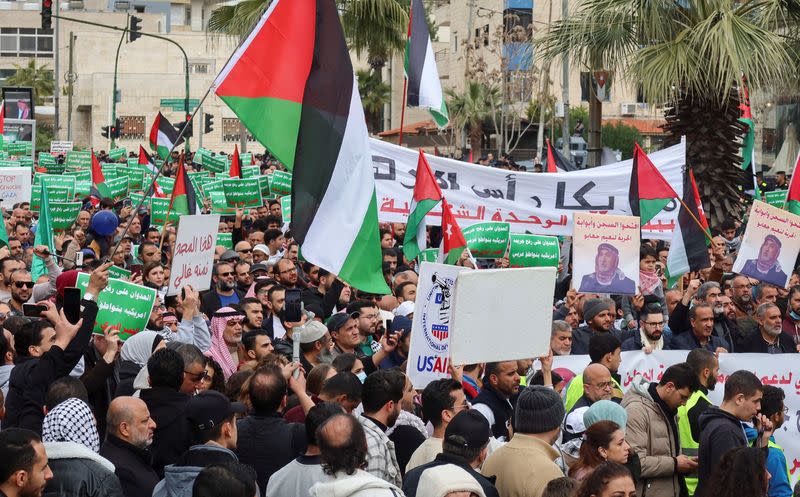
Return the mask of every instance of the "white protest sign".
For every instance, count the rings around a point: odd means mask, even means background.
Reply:
[[[719,371],[718,382],[714,390],[708,394],[712,403],[718,406],[721,402],[727,377],[732,373],[739,370],[752,371],[762,382],[782,389],[785,393],[784,403],[788,410],[783,426],[775,432],[776,442],[784,448],[792,485],[797,481],[800,474],[800,377],[797,366],[798,354],[770,354],[728,353],[719,355]],[[649,381],[659,381],[667,367],[686,360],[687,351],[658,351],[648,354],[641,351],[622,352],[622,359],[619,371],[623,391],[627,391],[635,376],[640,375]],[[553,367],[566,369],[579,375],[590,362],[589,355],[555,356]]]
[[[605,166],[565,173],[527,173],[476,165],[451,159],[428,155],[427,160],[462,229],[475,223],[488,222],[508,222],[512,233],[528,233],[542,235],[572,235],[573,213],[591,211],[619,215],[630,215],[629,190],[632,159]],[[417,150],[370,139],[380,221],[406,223],[411,201],[419,155]],[[683,191],[682,171],[685,164],[685,143],[652,153],[648,156],[676,192]],[[643,227],[643,237],[648,238],[670,240],[677,219],[679,204],[674,198],[653,220]],[[432,226],[441,224],[441,209],[437,208],[426,216],[426,223]]]
[[[425,262],[421,262],[419,281],[415,303],[410,346],[407,364],[407,374],[415,389],[422,389],[432,381],[450,377],[448,370],[449,356],[451,311],[452,307],[452,293],[458,273],[472,270],[465,267]]]
[[[800,250],[800,217],[772,205],[756,200],[752,205],[742,243],[733,267],[733,271],[781,287],[787,287],[789,278]]]
[[[13,204],[21,202],[31,202],[31,172],[30,168],[24,167],[9,167],[0,169],[0,199],[5,207],[10,208]]]
[[[512,269],[490,269],[458,274],[454,291],[451,345],[451,360],[455,364],[469,364],[530,358],[546,355],[549,348],[552,319],[552,307],[556,275],[556,267]]]
[[[209,290],[211,281],[213,260],[220,215],[184,215],[179,218],[178,228],[173,251],[172,268],[167,295],[176,295],[185,285],[191,285],[193,289],[198,291]]]
[[[639,276],[640,218],[633,216],[620,216],[585,213],[574,213],[573,254],[573,284],[580,293],[600,293],[624,295],[633,295],[637,293]]]
[[[64,154],[69,151],[73,150],[73,141],[51,141],[50,146],[50,153]]]

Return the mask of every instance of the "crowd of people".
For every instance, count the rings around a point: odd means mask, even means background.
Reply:
[[[0,250],[0,496],[123,496],[416,497],[729,497],[788,497],[794,495],[778,429],[785,423],[784,392],[743,369],[726,376],[719,407],[708,399],[718,383],[720,354],[748,352],[771,354],[800,352],[800,276],[795,269],[788,290],[730,272],[744,226],[731,222],[722,225],[709,250],[712,265],[669,288],[664,274],[668,245],[644,239],[640,252],[640,293],[631,296],[577,293],[570,278],[571,255],[565,254],[554,296],[552,330],[536,330],[536,323],[523,324],[521,330],[551,333],[550,354],[531,359],[449,366],[449,376],[416,389],[406,373],[418,280],[415,262],[403,259],[404,224],[381,225],[384,276],[393,293],[380,296],[359,291],[323,268],[302,260],[277,201],[221,218],[219,233],[231,233],[234,248],[216,247],[209,290],[200,292],[188,285],[176,295],[167,295],[175,228],[152,226],[147,210],[109,199],[87,200],[72,228],[54,237],[56,253],[33,242],[38,220],[29,203],[16,204],[2,212],[10,243]],[[145,329],[122,341],[115,326],[93,334],[100,296],[108,284],[111,265],[131,271],[131,281],[158,291]],[[656,382],[639,376],[624,390],[620,376],[621,351],[683,350],[686,359],[667,368]],[[588,354],[591,363],[580,372],[553,367],[554,356]],[[119,217],[119,229],[106,237],[93,230],[93,218],[106,210]],[[82,272],[90,275],[80,303],[65,298]],[[41,259],[48,272],[34,281],[31,271],[34,258]],[[509,267],[507,258],[476,261],[481,267]],[[440,234],[432,227],[429,244],[436,247]],[[31,315],[30,304],[38,304],[38,315]],[[476,263],[462,256],[460,264]]]

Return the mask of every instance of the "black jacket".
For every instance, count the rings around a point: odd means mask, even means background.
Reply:
[[[133,384],[142,367],[131,361],[120,361],[118,369],[118,382],[115,390],[114,397],[121,396],[132,396],[135,391]]]
[[[591,337],[597,333],[591,329],[588,325],[583,325],[573,331],[573,342],[571,351],[571,355],[583,355],[589,353],[589,342]],[[612,327],[608,333],[610,333],[616,337],[621,343],[632,336],[632,332],[619,330]]]
[[[307,445],[304,424],[288,423],[276,412],[270,413],[258,413],[252,414],[238,421],[238,436],[237,449],[241,463],[253,467],[256,472],[261,495],[265,495],[269,478],[278,470],[305,452]]]
[[[768,344],[762,337],[760,332],[755,332],[747,336],[740,341],[736,352],[749,353],[768,353]],[[794,340],[787,333],[781,332],[778,336],[778,342],[781,349],[781,353],[797,353],[797,349]]]
[[[730,450],[747,445],[747,439],[740,420],[732,415],[715,406],[711,406],[699,416],[700,437],[699,450],[698,486],[694,495],[702,495],[702,488],[710,479],[714,470],[719,464],[723,456]]]
[[[484,384],[483,388],[472,404],[486,404],[493,413],[495,423],[490,428],[494,437],[499,438],[504,436],[506,441],[510,440],[508,426],[512,413],[512,407],[509,401],[505,399],[493,388],[488,384]]]
[[[670,344],[669,350],[692,350],[698,348],[704,348],[714,353],[718,347],[721,347],[730,350],[730,346],[726,340],[722,339],[714,334],[710,334],[709,341],[705,346],[701,346],[693,332],[689,331],[672,337]]]
[[[422,475],[427,469],[449,464],[457,466],[465,471],[476,480],[481,487],[486,497],[499,497],[499,493],[494,484],[494,477],[485,477],[471,467],[463,458],[454,455],[443,453],[439,453],[433,461],[415,468],[408,472],[405,476],[402,490],[407,497],[415,497]]]
[[[123,497],[122,487],[109,462],[83,445],[73,442],[45,442],[45,448],[48,456],[50,469],[53,473],[53,478],[47,482],[43,495],[49,497]]]
[[[115,394],[117,386],[116,361],[107,364],[97,351],[94,345],[90,345],[83,356],[85,369],[81,377],[81,381],[87,389],[89,404],[91,405],[97,421],[97,427],[101,440],[105,438],[106,428],[106,418],[108,407]]]
[[[115,465],[115,473],[119,479],[125,497],[152,496],[153,489],[159,480],[158,476],[151,466],[151,453],[147,450],[138,448],[123,440],[109,434],[99,453]]]
[[[152,418],[156,424],[151,450],[153,454],[153,467],[159,475],[163,475],[164,466],[175,463],[178,459],[191,445],[191,436],[188,422],[185,416],[185,408],[190,397],[186,394],[162,387],[142,390],[140,395],[142,400],[146,403]]]
[[[222,306],[219,296],[214,288],[204,293],[201,297],[201,310],[209,319],[212,317],[213,313],[220,309]],[[245,292],[243,292],[237,288],[234,288],[234,293],[238,296],[240,301],[245,298]]]
[[[621,345],[621,351],[640,351],[644,346],[640,333],[637,332],[635,335],[625,340]],[[664,350],[671,350],[671,336],[661,335],[664,339]]]
[[[81,300],[83,324],[65,350],[53,345],[49,351],[38,358],[27,356],[18,356],[16,365],[11,372],[8,392],[5,402],[6,416],[3,422],[3,428],[16,427],[29,429],[40,434],[44,417],[43,408],[48,387],[53,381],[70,373],[85,352],[88,346],[98,309],[96,302]]]

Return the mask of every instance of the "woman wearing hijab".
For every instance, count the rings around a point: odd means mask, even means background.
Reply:
[[[46,415],[43,423],[42,438],[49,461],[49,465],[53,473],[53,477],[47,484],[44,493],[66,497],[123,497],[123,492],[112,463],[98,454],[100,444],[98,432],[92,411],[84,401],[76,398],[69,398],[58,405]]]
[[[226,380],[238,370],[239,360],[239,346],[241,342],[243,332],[241,322],[245,316],[231,307],[223,307],[214,313],[211,322],[211,331],[212,343],[210,348],[205,355],[214,359],[221,367]]]
[[[120,353],[119,376],[119,381],[115,396],[126,396],[133,395],[134,391],[134,380],[147,362],[152,353],[159,349],[164,347],[165,343],[162,336],[158,332],[147,330],[143,330],[127,339],[122,346]]]

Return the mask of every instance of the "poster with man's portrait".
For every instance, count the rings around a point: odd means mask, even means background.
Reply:
[[[580,293],[594,293],[624,295],[633,295],[637,293],[639,271],[640,217],[584,213],[574,213],[573,247],[573,285]]]
[[[800,217],[772,205],[756,200],[752,205],[740,250],[733,266],[733,271],[779,287],[787,287],[800,247]]]

